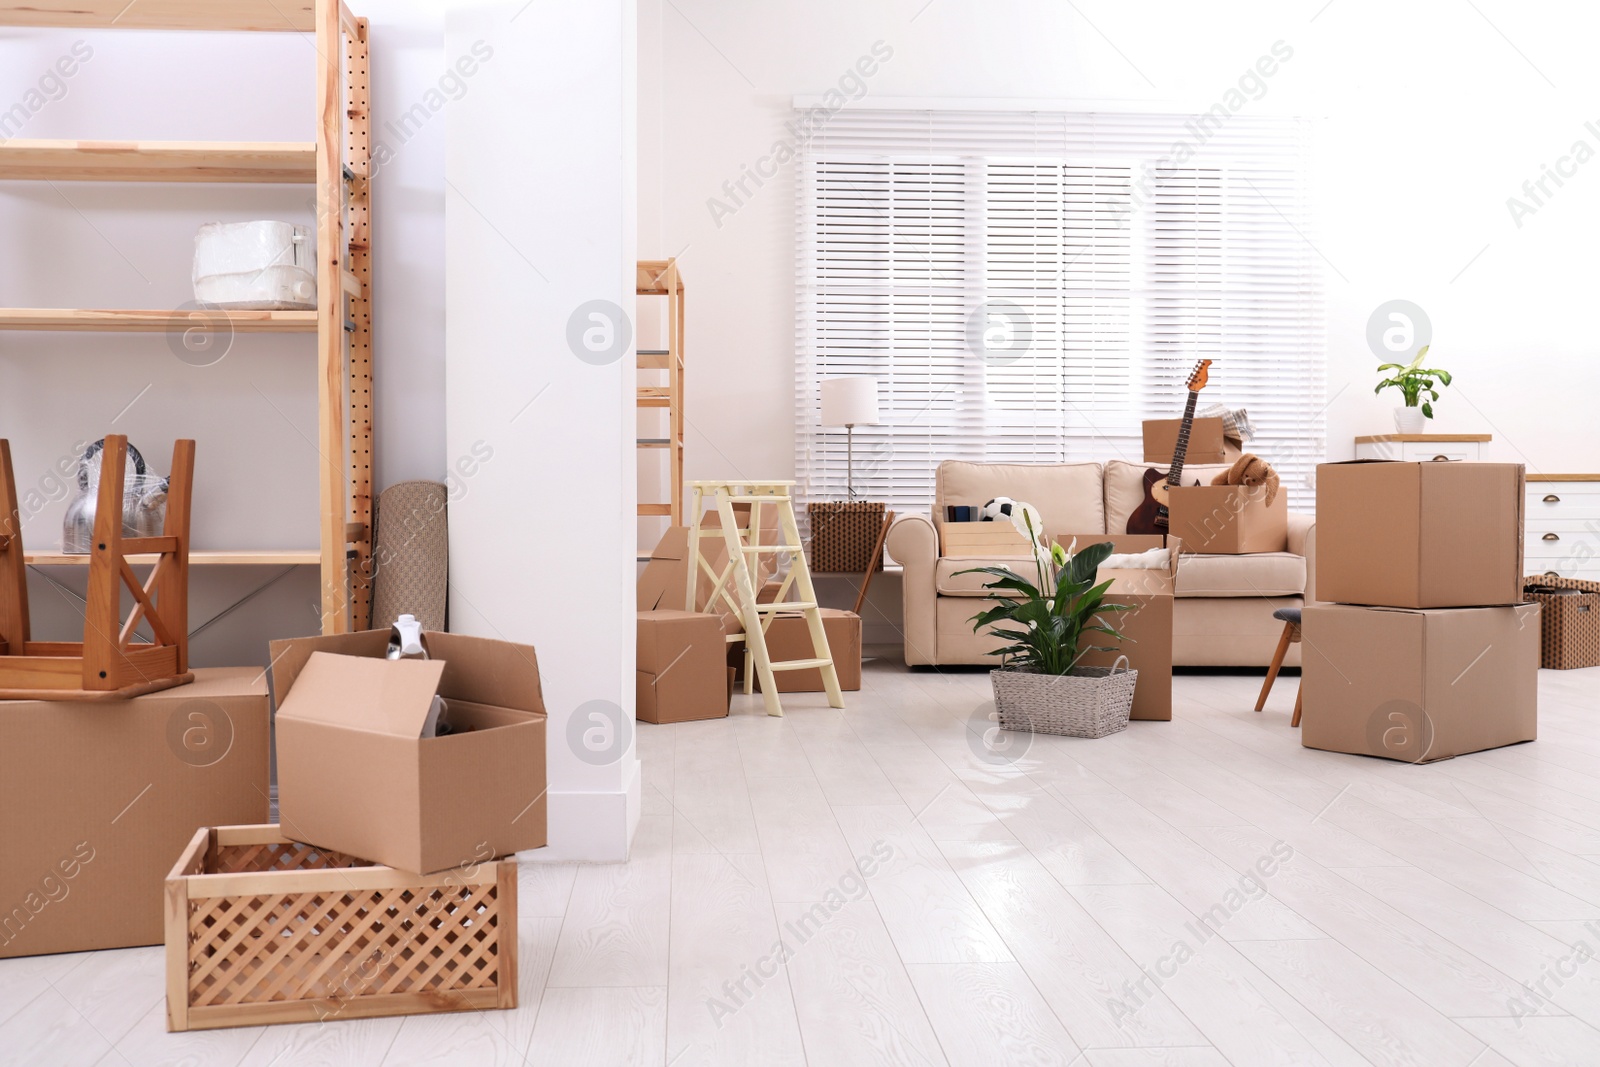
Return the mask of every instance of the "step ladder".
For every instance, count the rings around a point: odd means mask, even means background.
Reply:
[[[682,525],[684,438],[684,286],[675,259],[637,261],[636,296],[665,296],[664,320],[666,325],[667,348],[661,349],[639,348],[636,353],[637,369],[646,372],[665,371],[665,383],[637,386],[636,403],[639,409],[666,409],[666,437],[637,437],[637,448],[666,451],[669,500],[662,502],[640,502],[637,507],[638,516],[667,517],[673,526]]]
[[[774,675],[779,671],[820,669],[830,707],[842,709],[845,705],[819,609],[793,507],[793,481],[693,481],[692,523],[688,549],[687,602],[693,605],[700,573],[706,573],[714,583],[705,610],[714,612],[720,599],[742,621],[743,632],[727,636],[730,643],[741,641],[745,644],[745,693],[751,694],[755,677],[759,676],[766,712],[774,717],[783,715]],[[768,655],[766,635],[775,617],[799,615],[806,619],[814,654],[810,658],[773,662]],[[725,564],[719,573],[701,553],[702,519],[708,494],[714,499],[726,552]],[[790,569],[773,603],[759,603],[756,580],[762,555],[790,555]],[[779,539],[770,545],[761,542],[763,508],[776,507]],[[748,505],[747,527],[740,524],[734,505]],[[797,592],[799,601],[783,602],[791,588]]]

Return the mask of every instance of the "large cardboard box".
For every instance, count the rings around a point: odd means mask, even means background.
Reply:
[[[289,837],[423,875],[547,844],[546,720],[534,648],[501,641],[430,631],[423,636],[430,660],[385,661],[389,630],[272,642],[280,824]],[[420,734],[435,692],[445,697],[454,734],[423,739]]]
[[[727,717],[730,699],[726,670],[726,645],[723,622],[717,616],[705,613],[664,610],[637,613],[636,693],[636,719],[658,724]]]
[[[1173,486],[1169,498],[1169,532],[1183,541],[1186,552],[1211,554],[1238,554],[1288,551],[1288,488],[1281,486],[1269,505],[1265,486],[1202,486]]]
[[[862,663],[862,626],[860,616],[850,611],[828,608],[820,608],[825,633],[842,691],[858,691],[861,687]],[[798,615],[780,615],[773,619],[766,635],[769,658],[774,661],[812,659],[815,655],[805,617]],[[825,692],[820,669],[774,672],[777,689],[779,693]],[[743,643],[730,646],[729,657],[743,671],[744,647]],[[760,691],[760,682],[757,676],[754,688]]]
[[[1224,441],[1224,421],[1219,417],[1193,419],[1185,461],[1186,465],[1201,464],[1219,464],[1230,460]],[[1144,461],[1165,468],[1171,465],[1182,420],[1178,419],[1144,420],[1142,425]]]
[[[189,840],[203,825],[268,822],[269,716],[266,682],[260,668],[199,669],[193,683],[123,701],[86,703],[35,701],[0,702],[0,909],[0,957],[153,945],[163,943],[163,880]]]
[[[1531,604],[1504,607],[1424,609],[1317,604],[1304,608],[1301,743],[1307,747],[1421,763],[1535,739],[1537,732],[1537,676],[1540,652],[1539,606]]]
[[[1132,610],[1107,614],[1104,619],[1125,636],[1118,652],[1089,652],[1080,662],[1085,666],[1113,666],[1120,655],[1128,656],[1128,666],[1139,672],[1130,719],[1168,722],[1172,717],[1173,600],[1180,544],[1174,539],[1155,535],[1113,535],[1089,533],[1055,538],[1066,548],[1076,539],[1078,548],[1110,540],[1118,554],[1141,553],[1156,548],[1174,546],[1167,568],[1156,570],[1123,570],[1102,568],[1097,579],[1114,582],[1105,596],[1108,602],[1128,605]],[[1096,640],[1106,635],[1094,634]]]
[[[1316,588],[1320,599],[1340,603],[1421,608],[1510,605],[1523,601],[1524,467],[1519,464],[1462,462],[1407,462],[1366,460],[1318,465],[1317,472],[1317,529]]]

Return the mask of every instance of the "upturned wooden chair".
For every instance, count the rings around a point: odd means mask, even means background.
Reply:
[[[0,440],[0,699],[37,699],[75,701],[128,698],[193,681],[188,665],[187,598],[191,504],[195,441],[175,442],[162,536],[125,538],[123,526],[127,438],[119,434],[105,437],[98,488],[82,642],[38,642],[31,640],[21,517],[8,441]],[[126,557],[153,553],[157,557],[148,578],[141,584]],[[126,620],[121,619],[121,595],[125,586],[135,602]],[[154,641],[135,640],[140,622],[147,623]]]
[[[1254,709],[1257,713],[1262,711],[1291,644],[1301,642],[1301,608],[1282,608],[1273,612],[1274,618],[1284,621],[1285,626]],[[1290,727],[1299,727],[1302,712],[1301,691],[1297,689],[1297,695]]]

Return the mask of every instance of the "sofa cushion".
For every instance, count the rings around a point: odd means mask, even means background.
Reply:
[[[937,469],[934,512],[935,522],[943,522],[945,505],[982,505],[993,498],[1004,496],[1034,505],[1041,514],[1047,531],[1098,532],[1105,531],[1101,466],[1097,463],[1016,464],[987,464],[945,460]]]
[[[1113,460],[1105,464],[1103,477],[1104,487],[1104,513],[1106,524],[1102,529],[1109,533],[1125,533],[1129,516],[1143,500],[1143,477],[1146,470],[1152,468],[1152,464]],[[1185,467],[1184,483],[1192,485],[1198,480],[1202,484],[1209,484],[1216,474],[1230,468],[1231,464],[1216,465],[1189,465]]]
[[[1303,594],[1306,580],[1306,558],[1293,553],[1276,552],[1235,555],[1185,554],[1180,557],[1176,583],[1176,596],[1183,597],[1271,597]]]
[[[935,570],[935,589],[940,596],[957,596],[980,597],[989,595],[982,585],[992,579],[987,575],[958,573],[973,568],[990,566],[1007,568],[1027,580],[1037,582],[1036,564],[1027,557],[941,557],[937,562]]]

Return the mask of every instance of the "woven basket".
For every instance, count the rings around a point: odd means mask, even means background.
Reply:
[[[852,501],[812,502],[807,505],[811,534],[809,560],[811,571],[818,573],[864,574],[874,562],[874,552],[884,524],[885,506],[884,502]],[[882,560],[880,555],[873,570],[882,570]]]
[[[1112,667],[1080,667],[1065,675],[1047,675],[1005,667],[990,672],[1000,726],[1004,729],[1097,739],[1124,730],[1128,724],[1138,672],[1127,668],[1127,658],[1122,655]]]
[[[1561,670],[1600,666],[1600,582],[1566,578],[1553,575],[1538,575],[1525,578],[1525,595],[1541,606],[1541,668]],[[1536,586],[1578,590],[1576,595],[1537,594],[1526,590]]]

